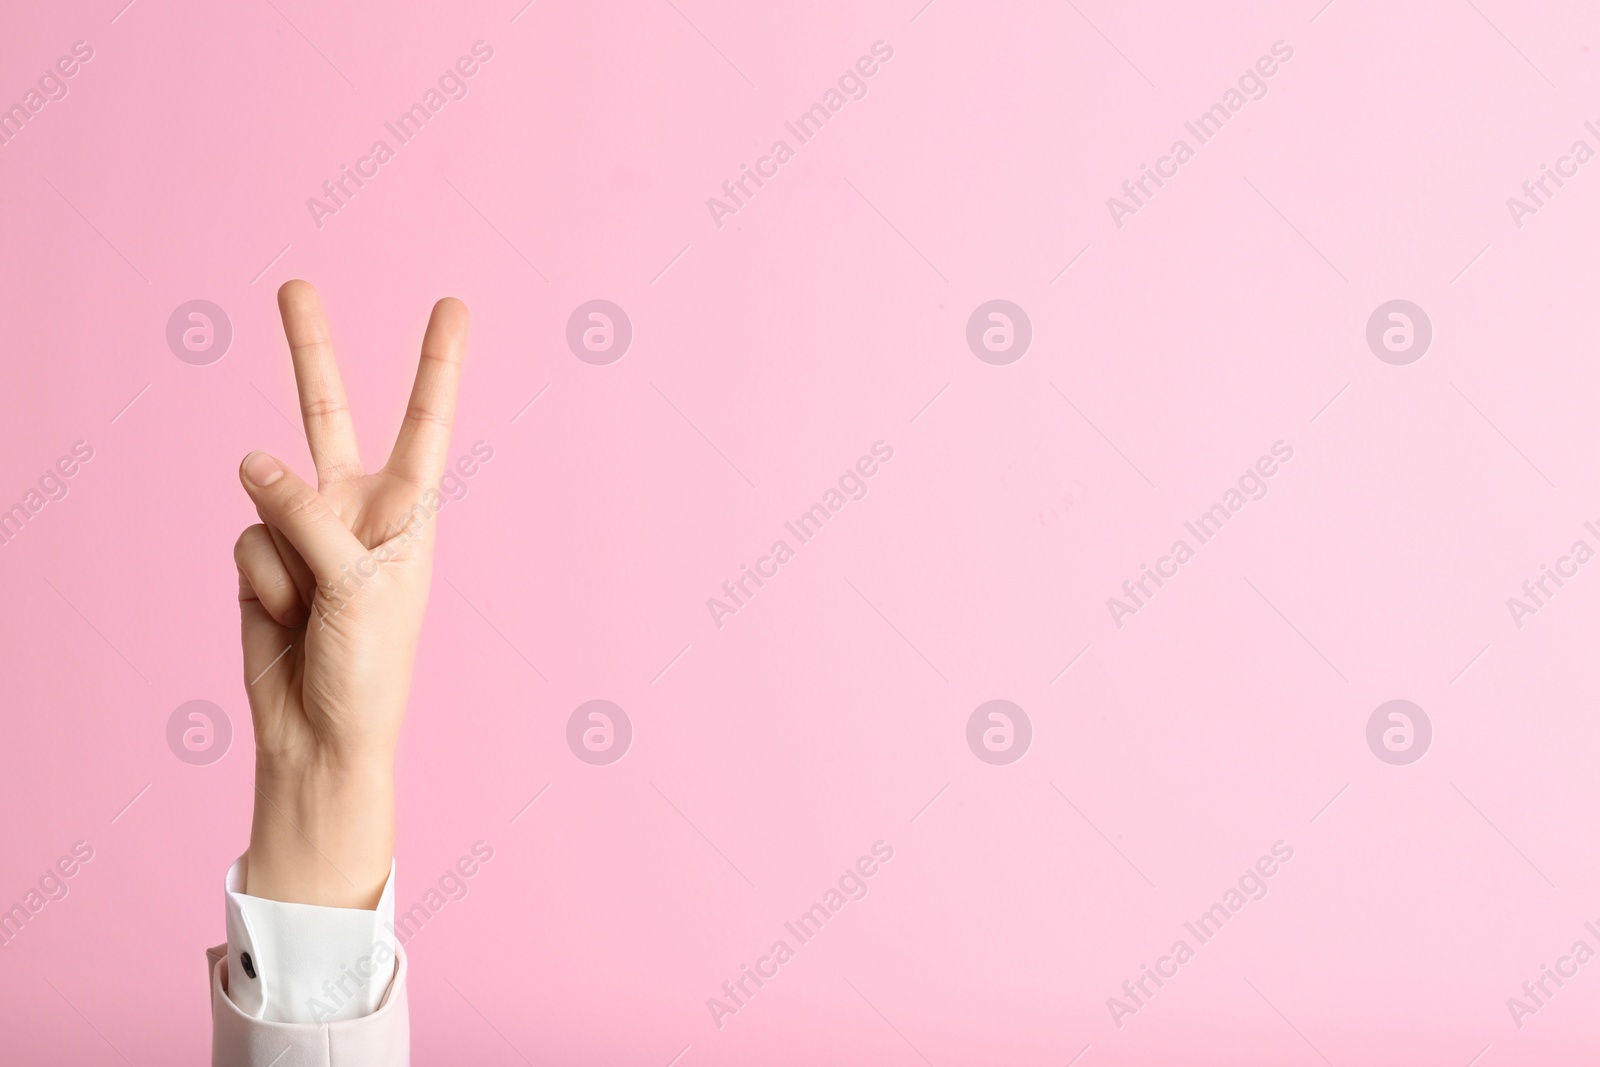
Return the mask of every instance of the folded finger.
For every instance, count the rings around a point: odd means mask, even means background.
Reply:
[[[338,577],[343,566],[358,559],[365,552],[362,544],[342,522],[321,495],[279,460],[259,450],[247,456],[241,465],[241,481],[266,523],[281,533],[299,554],[319,582],[332,582]]]
[[[280,626],[296,627],[306,619],[305,605],[289,571],[283,561],[268,529],[263,523],[246,528],[235,543],[234,556],[241,582],[240,596],[243,601],[253,596]]]
[[[286,569],[304,604],[309,606],[313,599],[316,588],[316,580],[311,571],[299,553],[282,533],[269,524],[265,524],[266,529],[282,563]]]

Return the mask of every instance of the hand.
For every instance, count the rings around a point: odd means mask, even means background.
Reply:
[[[426,331],[411,399],[393,452],[382,470],[365,473],[320,300],[308,282],[290,280],[277,295],[294,368],[305,429],[317,477],[314,490],[280,460],[258,451],[245,456],[239,476],[263,523],[247,528],[236,542],[244,670],[257,747],[255,809],[245,869],[246,892],[267,899],[352,908],[375,908],[390,870],[394,833],[393,763],[430,583],[434,525],[468,331],[467,308],[450,297],[435,304]]]

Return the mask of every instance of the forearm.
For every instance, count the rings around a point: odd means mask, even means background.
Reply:
[[[266,899],[331,907],[371,909],[376,907],[390,872],[395,832],[393,759],[377,758],[358,766],[283,768],[258,757],[251,836],[246,865],[246,893]]]

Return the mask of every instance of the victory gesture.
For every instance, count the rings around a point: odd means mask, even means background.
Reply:
[[[394,450],[383,468],[368,474],[362,463],[326,320],[316,291],[304,281],[290,281],[277,294],[317,480],[315,489],[279,459],[257,450],[244,458],[239,476],[262,521],[246,529],[236,543],[244,670],[257,750],[255,808],[246,872],[248,894],[276,900],[350,908],[372,908],[389,874],[394,832],[393,761],[410,685],[412,662],[429,590],[438,484],[445,468],[459,376],[467,345],[468,313],[462,302],[447,297],[435,304],[425,332],[415,383]]]

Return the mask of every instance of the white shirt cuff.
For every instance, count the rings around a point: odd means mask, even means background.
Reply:
[[[245,857],[241,856],[228,870],[225,885],[228,962],[228,997],[246,1015],[261,1020],[289,1023],[322,1023],[358,1018],[375,1012],[392,980],[395,968],[394,905],[394,863],[376,910],[336,908],[268,900],[243,893]]]

